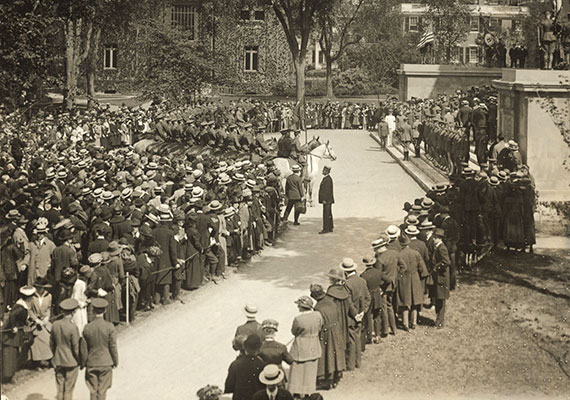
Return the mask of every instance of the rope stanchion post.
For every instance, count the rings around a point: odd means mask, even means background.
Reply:
[[[129,272],[127,272],[126,275],[126,324],[127,326],[130,325],[130,285]]]

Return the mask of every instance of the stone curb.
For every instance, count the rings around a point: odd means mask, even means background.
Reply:
[[[401,159],[401,153],[400,153],[392,147],[387,147],[386,151],[402,168],[424,191],[428,191],[437,183],[431,179],[424,173],[418,168],[412,164],[409,165]],[[376,143],[380,144],[379,140],[376,136],[369,132],[369,135]],[[400,154],[400,157],[397,156]]]

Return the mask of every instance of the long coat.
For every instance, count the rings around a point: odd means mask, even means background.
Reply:
[[[257,356],[249,355],[239,355],[230,365],[225,383],[224,393],[233,393],[232,400],[250,400],[254,394],[265,387],[259,380],[259,376],[266,364],[262,359]]]
[[[177,260],[177,248],[174,236],[174,231],[164,224],[161,224],[152,231],[153,237],[161,248],[162,252],[158,259],[158,270],[175,267]],[[172,270],[168,270],[157,274],[156,285],[170,285],[172,282]]]
[[[334,204],[333,182],[332,178],[329,174],[323,177],[323,178],[320,184],[319,191],[318,200],[320,204],[326,203],[330,204]]]
[[[345,349],[348,349],[349,328],[349,324],[351,327],[357,312],[352,302],[350,294],[344,285],[331,285],[327,290],[327,295],[332,298],[337,308],[338,318],[342,335],[341,342]]]
[[[318,378],[327,380],[333,378],[335,372],[343,372],[346,368],[346,339],[343,333],[342,320],[334,298],[328,295],[317,302],[314,310],[320,312],[323,318],[323,325],[319,337],[322,349],[322,354],[318,364]]]
[[[299,362],[309,361],[319,359],[322,354],[321,346],[319,340],[319,334],[323,325],[323,317],[319,312],[313,311],[309,311],[296,316],[293,321],[291,331],[295,338],[290,353],[294,361]]]
[[[373,267],[369,267],[360,275],[365,281],[370,294],[370,310],[374,310],[382,308],[382,301],[381,288],[385,285],[385,281],[383,280],[383,276],[381,271]]]
[[[304,192],[303,188],[302,179],[298,174],[292,174],[286,178],[285,189],[286,196],[288,200],[300,200],[303,196],[303,192]]]
[[[383,290],[387,292],[392,292],[396,289],[398,272],[399,269],[405,268],[405,264],[400,257],[397,251],[388,249],[382,253],[376,256],[375,268],[379,269],[382,273],[385,284]]]
[[[399,279],[397,293],[397,302],[398,306],[407,307],[415,306],[423,304],[423,297],[424,289],[420,278],[428,277],[428,273],[426,265],[422,257],[419,252],[407,246],[400,252],[400,256],[406,265],[407,267]]]
[[[365,280],[356,274],[347,277],[346,284],[351,294],[352,302],[356,310],[356,313],[367,312],[369,309],[371,301],[370,298],[370,294]]]
[[[450,294],[450,268],[451,263],[447,249],[444,243],[442,242],[434,246],[430,259],[431,270],[434,283],[429,297],[442,300],[448,299]]]

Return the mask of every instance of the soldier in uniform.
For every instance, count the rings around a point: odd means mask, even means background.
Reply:
[[[289,133],[291,131],[287,128],[285,128],[280,131],[282,135],[279,139],[277,143],[278,149],[277,157],[288,158],[291,156],[292,148],[292,144]]]
[[[86,368],[85,380],[91,393],[91,400],[105,400],[106,393],[112,384],[112,369],[117,367],[119,362],[116,338],[116,333],[113,325],[102,318],[109,303],[105,300],[100,298],[94,298],[91,303],[95,314],[95,319],[85,326],[80,346],[81,365]]]

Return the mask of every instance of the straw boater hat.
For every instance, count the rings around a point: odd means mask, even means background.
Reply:
[[[406,217],[404,221],[407,225],[415,225],[419,224],[419,221],[416,215],[410,215]]]
[[[445,233],[444,229],[440,228],[435,228],[433,234],[436,237],[442,238],[445,237]]]
[[[212,211],[218,211],[222,208],[222,204],[217,200],[214,200],[209,203],[209,209]]]
[[[37,292],[36,291],[35,287],[27,285],[26,286],[22,286],[19,290],[19,293],[24,296],[28,297],[33,295]]]
[[[291,169],[293,172],[297,172],[301,171],[301,167],[298,165],[296,164],[292,166]]]
[[[433,223],[427,219],[423,221],[419,227],[420,231],[421,230],[433,229],[434,227]]]
[[[111,242],[110,242],[107,248],[107,252],[109,253],[109,256],[116,256],[120,254],[122,249],[118,242],[114,241],[113,241]]]
[[[419,234],[420,233],[418,227],[415,225],[408,225],[404,231],[407,235],[411,236],[415,236]]]
[[[252,304],[246,304],[244,308],[244,312],[248,320],[249,319],[255,319],[258,311],[256,306]]]
[[[277,385],[282,382],[284,378],[284,374],[283,370],[278,367],[277,365],[273,364],[267,364],[264,368],[260,374],[259,377],[260,382],[266,385]]]
[[[344,272],[351,272],[356,271],[357,267],[352,258],[344,258],[340,264],[339,266],[342,270]]]
[[[395,225],[389,225],[386,230],[385,232],[389,239],[393,239],[397,238],[400,234],[400,229]]]

